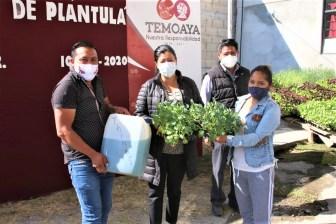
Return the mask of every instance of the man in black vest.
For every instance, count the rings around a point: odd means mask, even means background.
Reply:
[[[211,101],[217,101],[222,103],[229,108],[234,109],[237,98],[248,93],[248,83],[250,74],[249,70],[238,63],[238,43],[233,39],[223,39],[218,46],[218,57],[219,61],[216,66],[215,66],[208,71],[203,78],[200,94],[204,103],[205,104]],[[211,193],[212,213],[216,216],[222,216],[224,203],[226,199],[225,195],[222,189],[224,178],[224,167],[227,161],[229,150],[229,148],[215,142],[212,153],[212,184]],[[231,189],[228,195],[228,202],[230,207],[237,211],[238,207],[234,192],[232,169],[231,167]]]

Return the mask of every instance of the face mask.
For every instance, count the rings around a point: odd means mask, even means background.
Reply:
[[[75,64],[74,66],[74,70],[83,78],[85,79],[83,80],[89,81],[93,80],[96,75],[97,75],[98,71],[98,65],[94,64]]]
[[[264,97],[268,95],[269,89],[265,88],[255,87],[248,87],[248,91],[251,95],[254,98],[258,100],[260,100]]]
[[[164,63],[158,64],[158,66],[157,66],[159,71],[161,75],[166,76],[164,77],[169,78],[175,75],[176,67],[176,63],[174,62],[166,62]]]
[[[237,56],[236,55],[232,56],[233,55],[226,55],[228,56],[224,56],[221,60],[221,64],[226,67],[228,68],[232,68],[237,64],[238,60]]]

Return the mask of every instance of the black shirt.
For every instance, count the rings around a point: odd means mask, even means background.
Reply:
[[[75,109],[76,111],[74,120],[72,126],[73,130],[91,147],[97,151],[100,152],[104,129],[108,114],[104,105],[104,98],[105,96],[101,79],[97,75],[92,81],[94,96],[90,91],[85,82],[77,73],[70,71],[56,86],[52,95],[52,99],[51,100],[53,109],[54,108]],[[87,158],[87,156],[76,150],[66,143],[62,141],[61,145],[64,156],[64,162],[66,163],[72,160],[82,158]]]

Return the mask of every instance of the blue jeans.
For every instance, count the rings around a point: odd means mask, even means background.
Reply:
[[[95,168],[93,168],[90,160],[73,160],[68,163],[68,167],[69,173],[79,201],[81,209],[82,217],[82,224],[94,223],[95,224],[107,224],[108,215],[112,207],[112,190],[113,174],[109,173],[103,174],[98,173]]]

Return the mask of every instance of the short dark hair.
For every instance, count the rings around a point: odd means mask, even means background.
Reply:
[[[74,44],[73,45],[71,48],[71,55],[73,58],[75,54],[75,50],[78,48],[82,47],[95,49],[96,50],[95,46],[91,43],[92,42],[81,40],[83,41],[79,41]]]
[[[235,47],[235,48],[238,52],[238,43],[234,40],[236,39],[222,39],[219,44],[218,47],[218,52],[219,54],[222,50],[224,46],[230,46]]]
[[[260,65],[256,67],[251,71],[251,75],[252,77],[253,73],[257,71],[263,73],[265,75],[265,79],[267,80],[270,85],[272,85],[272,72],[270,66],[266,65]]]
[[[162,53],[169,52],[173,54],[176,60],[177,60],[176,54],[174,50],[170,45],[164,44],[163,45],[159,45],[154,51],[154,60],[156,63],[159,57]]]

